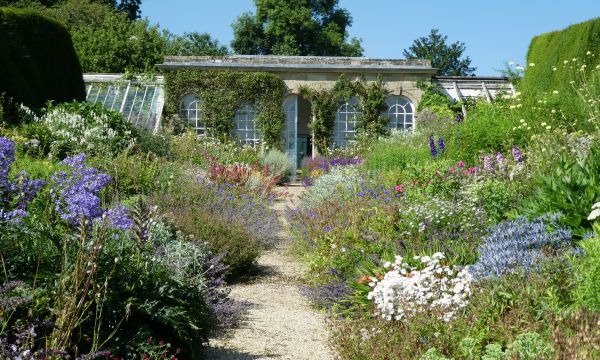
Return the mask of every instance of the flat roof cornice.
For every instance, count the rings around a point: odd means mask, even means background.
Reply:
[[[156,65],[159,69],[170,70],[186,69],[209,70],[226,69],[230,70],[280,72],[328,72],[339,73],[343,72],[358,73],[419,73],[434,74],[437,70],[430,67],[430,62],[426,60],[410,60],[376,59],[348,57],[310,57],[288,56],[260,56],[238,55],[237,56],[215,57],[205,56],[201,57],[166,57],[164,63]]]

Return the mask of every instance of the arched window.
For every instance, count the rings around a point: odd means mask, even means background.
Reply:
[[[406,130],[414,128],[414,106],[408,98],[401,96],[393,96],[386,99],[386,104],[388,108],[382,115],[389,118],[388,129]]]
[[[347,147],[347,141],[353,139],[356,131],[356,123],[361,113],[358,108],[359,104],[357,98],[351,98],[350,100],[341,102],[337,110],[334,129],[334,139],[333,144],[334,148]]]
[[[193,94],[188,94],[183,97],[181,102],[180,109],[180,114],[188,123],[198,134],[205,134],[206,128],[204,123],[201,118],[200,104],[200,100],[197,95]]]
[[[245,104],[237,110],[234,119],[234,128],[233,135],[241,145],[248,145],[255,146],[261,142],[261,135],[256,125],[254,107],[250,104]]]

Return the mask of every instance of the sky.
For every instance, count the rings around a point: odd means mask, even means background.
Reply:
[[[547,32],[564,28],[570,25],[600,16],[600,0],[502,0],[410,0],[340,0],[339,5],[350,12],[353,22],[348,35],[362,39],[365,57],[398,59],[403,57],[403,50],[409,47],[416,38],[428,35],[433,28],[439,29],[442,34],[447,35],[449,44],[456,41],[464,42],[466,47],[465,55],[470,57],[478,75],[499,76],[498,70],[504,68],[504,62],[512,61],[524,65],[529,42],[533,36]],[[255,10],[253,0],[142,0],[142,17],[147,17],[151,22],[178,34],[195,31],[209,33],[222,44],[229,46],[233,36],[231,25],[241,13]]]

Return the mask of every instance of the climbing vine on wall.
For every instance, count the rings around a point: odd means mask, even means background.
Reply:
[[[311,103],[311,108],[313,112],[313,118],[310,125],[314,133],[314,141],[318,151],[323,154],[331,144],[333,139],[336,113],[341,101],[349,101],[352,97],[356,97],[360,100],[359,110],[361,114],[357,122],[357,131],[368,134],[381,135],[387,132],[386,125],[390,120],[380,114],[386,109],[385,102],[387,93],[380,78],[369,84],[364,78],[354,81],[349,80],[346,76],[341,75],[336,82],[332,90],[319,90],[302,86],[300,91]]]
[[[282,148],[282,133],[284,126],[284,113],[282,107],[283,98],[286,90],[285,84],[277,75],[261,72],[239,72],[226,70],[212,71],[184,70],[176,70],[165,73],[166,111],[168,115],[178,114],[182,98],[187,94],[196,94],[200,99],[200,105],[201,119],[204,123],[209,134],[223,141],[230,139],[233,128],[233,119],[237,110],[245,104],[252,104],[256,112],[256,122],[264,142],[271,148]]]

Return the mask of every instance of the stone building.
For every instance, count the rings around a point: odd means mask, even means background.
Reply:
[[[330,90],[342,74],[350,80],[363,79],[368,83],[381,80],[388,95],[383,115],[389,118],[388,129],[411,130],[418,126],[417,108],[423,93],[416,85],[417,81],[437,82],[445,93],[455,100],[471,97],[479,97],[491,101],[499,91],[515,92],[506,78],[484,77],[434,77],[436,69],[432,68],[429,61],[335,57],[259,56],[236,55],[221,57],[166,57],[163,63],[156,66],[165,74],[175,70],[189,70],[205,72],[224,70],[243,72],[265,72],[278,75],[285,83],[286,93],[282,106],[285,114],[284,144],[286,153],[297,161],[312,154],[310,123],[312,119],[310,102],[300,94],[300,87]],[[149,85],[128,81],[112,86],[112,90],[98,84],[111,80],[105,75],[86,75],[89,101],[102,102],[108,107],[126,113],[130,119],[144,121],[145,127],[158,129],[164,101],[161,77],[157,78],[149,94]],[[335,119],[333,147],[344,147],[353,136],[360,107],[357,98],[340,100]],[[233,135],[240,143],[253,144],[260,142],[261,135],[256,126],[254,104],[245,104],[238,109],[233,119]],[[204,130],[199,105],[202,100],[197,94],[190,92],[182,95],[177,106],[182,117],[201,134]],[[136,105],[141,109],[147,108],[146,113],[153,118],[144,120],[145,114],[135,116]]]

